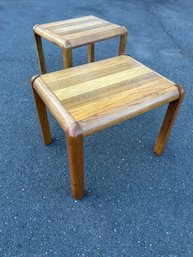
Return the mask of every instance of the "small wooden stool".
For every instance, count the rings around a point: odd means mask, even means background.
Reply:
[[[62,128],[66,132],[70,171],[72,195],[77,199],[83,198],[84,192],[84,158],[83,139],[87,136],[160,106],[169,102],[169,104],[154,150],[158,156],[162,153],[179,108],[185,94],[183,88],[179,86],[150,69],[127,55],[120,56],[101,61],[38,76],[32,78],[32,87],[43,137],[45,144],[50,144],[52,140],[50,132],[46,110],[47,106]]]
[[[35,38],[38,60],[41,74],[46,73],[46,69],[42,45],[41,38],[42,37],[57,45],[62,48],[62,52],[64,67],[67,68],[72,67],[72,49],[78,47],[85,45],[88,45],[88,62],[94,62],[94,43],[100,41],[111,38],[115,37],[120,36],[120,40],[119,53],[120,55],[125,53],[125,50],[127,38],[127,30],[125,27],[114,24],[104,20],[98,18],[94,16],[86,16],[84,17],[78,18],[39,25],[35,25],[33,29]]]

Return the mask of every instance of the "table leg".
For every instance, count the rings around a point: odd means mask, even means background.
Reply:
[[[124,34],[120,36],[120,40],[119,51],[119,55],[121,55],[125,54],[126,47],[127,41],[128,32],[126,28],[124,26],[123,28],[125,32]]]
[[[184,89],[182,87],[178,86],[177,86],[179,90],[180,94],[180,98],[169,103],[168,109],[167,109],[165,117],[156,143],[154,148],[154,152],[158,155],[161,155],[163,152],[165,146],[169,137],[171,130],[172,127],[174,123],[178,112],[181,104],[183,100],[185,93]]]
[[[69,163],[70,172],[71,186],[71,190],[72,194],[75,199],[81,199],[84,195],[84,155],[83,136],[82,131],[80,127],[75,124],[76,125],[72,128],[71,128],[66,131],[67,144]]]
[[[72,67],[72,49],[70,48],[64,48],[63,46],[62,50],[63,62],[65,68],[69,68]]]
[[[40,69],[40,73],[43,74],[47,73],[46,72],[46,69],[44,55],[43,50],[41,37],[37,34],[34,31],[34,36],[36,45],[36,49],[38,60],[39,65]]]
[[[92,44],[88,44],[88,61],[89,63],[94,62],[94,53],[95,47],[94,43],[90,43]]]
[[[41,129],[43,140],[45,144],[50,144],[52,141],[49,125],[48,119],[47,115],[46,106],[40,97],[35,90],[34,88],[33,90],[33,84],[32,86],[33,94],[35,102],[38,115]]]

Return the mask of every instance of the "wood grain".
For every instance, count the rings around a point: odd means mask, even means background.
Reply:
[[[125,35],[125,28],[94,16],[87,16],[78,18],[62,21],[39,25],[34,28],[34,32],[61,47],[68,48],[73,48],[81,46],[87,44],[96,42],[113,37]]]
[[[53,93],[68,112],[72,116],[74,120],[78,122],[82,128],[84,136],[86,136],[105,128],[145,112],[179,98],[179,92],[174,83],[167,79],[130,57],[125,55],[112,58],[107,60],[85,65],[82,67],[78,67],[49,74],[43,75],[42,79],[49,89]]]

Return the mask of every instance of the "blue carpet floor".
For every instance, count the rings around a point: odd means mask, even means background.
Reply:
[[[39,0],[0,0],[0,172],[0,257],[41,257],[45,256],[70,257],[82,256],[87,257],[127,257],[132,256],[143,257],[164,257],[193,256],[193,118],[192,114],[193,106],[192,98],[193,94],[193,1],[154,0],[114,0],[82,1],[59,0],[53,1]],[[70,193],[68,164],[67,160],[65,135],[51,115],[49,114],[53,140],[53,144],[45,147],[43,144],[29,83],[30,78],[38,72],[38,67],[32,31],[32,25],[81,16],[90,14],[127,26],[129,32],[127,50],[132,56],[163,75],[184,86],[187,94],[174,127],[165,152],[161,157],[155,156],[152,149],[159,131],[166,107],[160,108],[86,138],[85,143],[85,198],[81,201],[75,201]],[[44,41],[46,60],[48,71],[62,69],[61,49]],[[96,44],[96,60],[116,55],[118,50],[118,39]],[[74,50],[74,64],[79,65],[87,62],[86,47]]]

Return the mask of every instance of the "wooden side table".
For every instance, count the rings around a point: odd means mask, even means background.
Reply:
[[[64,67],[68,68],[72,66],[72,49],[78,47],[85,45],[88,45],[88,62],[94,62],[94,45],[96,42],[119,36],[120,38],[119,55],[124,54],[126,45],[127,37],[127,30],[125,27],[117,25],[94,16],[86,16],[84,17],[78,18],[39,25],[35,25],[33,29],[35,38],[38,60],[41,74],[46,73],[46,69],[43,51],[42,45],[41,38],[42,37],[55,44],[62,48],[62,52]]]
[[[185,94],[183,88],[179,86],[150,69],[127,55],[120,56],[101,61],[38,76],[32,78],[32,86],[33,92],[41,127],[44,143],[48,144],[52,142],[46,111],[46,105],[66,133],[70,169],[71,185],[72,194],[77,199],[83,198],[84,193],[84,158],[83,139],[87,136],[153,109],[162,105],[169,103],[167,111],[156,143],[153,151],[158,155],[162,154],[181,103]]]

